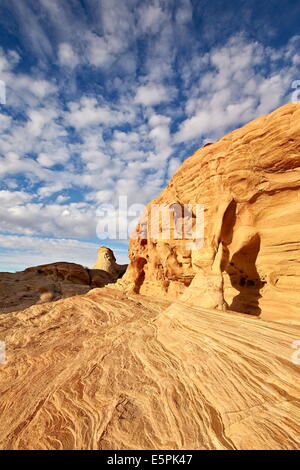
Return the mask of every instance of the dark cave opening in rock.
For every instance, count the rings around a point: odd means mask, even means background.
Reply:
[[[236,221],[236,212],[237,204],[235,200],[232,200],[228,206],[223,216],[221,231],[220,236],[220,241],[222,241],[223,245],[227,246],[228,245],[232,242],[233,232]]]
[[[137,271],[137,276],[135,280],[135,284],[134,291],[135,293],[139,293],[140,291],[140,289],[143,283],[145,278],[145,274],[144,267],[147,262],[147,261],[145,258],[141,257],[138,258],[137,258],[135,262],[135,266]]]
[[[226,272],[229,276],[231,286],[239,292],[229,303],[228,308],[231,310],[243,313],[246,313],[258,316],[261,312],[259,305],[259,300],[261,297],[260,291],[265,283],[261,280],[256,268],[256,262],[260,247],[261,242],[259,234],[255,234],[243,243],[241,248],[236,252],[232,254],[232,243],[234,230],[236,229],[236,223],[237,203],[233,199],[228,206],[223,216],[221,232],[219,241],[223,244],[221,265],[220,267],[222,272]]]
[[[261,297],[260,291],[264,285],[264,283],[260,278],[259,274],[256,268],[256,261],[260,248],[260,236],[256,234],[237,252],[232,257],[226,271],[229,275],[231,284],[235,289],[239,291],[239,294],[234,297],[230,306],[229,305],[230,310],[259,316],[261,312],[259,305],[259,300]]]

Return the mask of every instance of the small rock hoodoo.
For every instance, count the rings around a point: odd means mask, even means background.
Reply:
[[[116,264],[116,259],[113,252],[110,248],[102,246],[98,250],[98,257],[96,263],[92,269],[100,270],[104,271],[108,273],[116,280],[121,277],[122,277],[125,272],[127,268],[127,264],[123,265]]]

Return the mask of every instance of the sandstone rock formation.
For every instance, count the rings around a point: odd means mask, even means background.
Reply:
[[[101,270],[89,270],[77,265],[58,263],[32,268],[17,274],[0,274],[0,294],[6,315],[0,315],[0,340],[5,346],[5,362],[0,364],[0,410],[1,420],[0,449],[300,449],[300,366],[299,283],[299,219],[300,105],[291,104],[236,131],[217,142],[199,150],[183,164],[162,194],[149,205],[160,204],[179,208],[179,217],[171,219],[161,236],[151,238],[152,228],[163,223],[159,214],[153,219],[142,218],[130,245],[130,264],[124,278],[106,287],[91,289],[95,285],[103,285],[120,276],[109,250],[100,250]],[[188,219],[196,227],[196,204],[205,205],[204,246],[200,237],[188,240],[178,239],[179,227]],[[191,204],[188,215],[180,211],[184,204]]]
[[[98,258],[96,263],[93,268],[104,271],[108,273],[116,280],[123,276],[126,270],[128,265],[120,265],[116,263],[116,259],[112,250],[106,247],[101,246],[98,250]]]
[[[93,290],[84,295],[42,305],[33,306],[24,311],[0,316],[0,339],[6,343],[6,364],[0,364],[0,406],[1,422],[0,449],[292,449],[300,449],[300,391],[299,366],[292,363],[293,342],[300,338],[300,326],[280,324],[261,320],[251,316],[203,309],[157,299],[124,293],[111,287]]]
[[[59,262],[55,263],[29,268],[22,272],[12,273],[0,273],[0,314],[14,311],[21,310],[34,304],[39,304],[53,301],[86,293],[91,289],[97,287],[102,287],[115,281],[115,278],[107,272],[102,270],[91,270],[74,263]]]
[[[185,161],[159,196],[148,205],[148,214],[155,204],[171,207],[175,204],[180,207],[190,203],[193,228],[196,224],[195,209],[197,204],[204,204],[204,244],[201,248],[201,240],[178,240],[172,231],[170,237],[164,237],[162,232],[158,237],[143,236],[147,220],[143,218],[136,230],[142,235],[133,237],[130,244],[130,265],[122,283],[130,290],[149,295],[157,295],[171,299],[178,298],[193,305],[211,308],[227,309],[261,316],[266,319],[300,321],[300,103],[293,103],[282,107],[268,115],[259,118],[208,146],[201,148]]]

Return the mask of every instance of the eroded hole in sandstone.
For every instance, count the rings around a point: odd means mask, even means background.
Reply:
[[[135,263],[136,273],[136,277],[134,291],[135,293],[139,293],[140,291],[140,289],[144,281],[145,277],[145,273],[144,268],[147,263],[147,261],[145,258],[141,257],[140,257],[136,259]]]
[[[237,252],[232,257],[231,263],[229,264],[230,268],[226,270],[229,276],[232,287],[240,292],[234,297],[229,308],[234,311],[255,315],[259,315],[261,312],[259,305],[259,300],[261,297],[260,291],[264,285],[264,283],[260,278],[259,274],[256,268],[256,262],[258,254],[260,250],[260,238],[258,234],[256,234]],[[239,274],[242,270],[243,275]]]
[[[220,237],[221,240],[224,245],[228,245],[231,243],[233,235],[233,231],[236,221],[236,208],[237,206],[236,201],[232,200],[226,210],[223,217],[221,232]],[[232,265],[234,265],[234,261],[231,261]]]
[[[256,268],[256,262],[260,249],[261,238],[257,233],[244,241],[239,239],[238,242],[241,247],[237,252],[234,252],[236,243],[233,239],[233,233],[239,229],[236,216],[237,208],[236,202],[233,199],[225,211],[223,218],[221,231],[219,241],[223,244],[220,270],[228,274],[231,286],[239,293],[232,298],[231,296],[228,306],[230,310],[254,315],[258,315],[262,312],[259,306],[259,300],[261,297],[260,291],[264,285],[264,281],[260,279],[260,276]]]

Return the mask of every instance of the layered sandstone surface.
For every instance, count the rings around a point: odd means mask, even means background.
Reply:
[[[204,204],[204,240],[184,240],[175,239],[175,235],[164,237],[163,232],[157,237],[148,236],[132,237],[130,245],[130,264],[123,283],[130,290],[148,295],[156,295],[172,299],[178,298],[193,305],[247,313],[261,316],[266,319],[300,321],[300,104],[294,103],[282,107],[270,114],[259,118],[224,137],[215,143],[201,148],[185,161],[159,196],[149,204],[148,211],[156,204],[166,207],[191,205],[193,227],[196,223],[196,204]],[[137,231],[142,232],[148,222],[142,219]]]
[[[31,307],[24,311],[0,316],[0,338],[6,344],[6,364],[0,365],[0,408],[1,422],[0,449],[297,449],[300,445],[300,392],[299,365],[293,364],[292,355],[298,352],[291,347],[300,337],[300,326],[263,321],[255,317],[188,306],[179,302],[169,305],[168,301],[127,294],[113,288],[94,289],[85,295]]]

